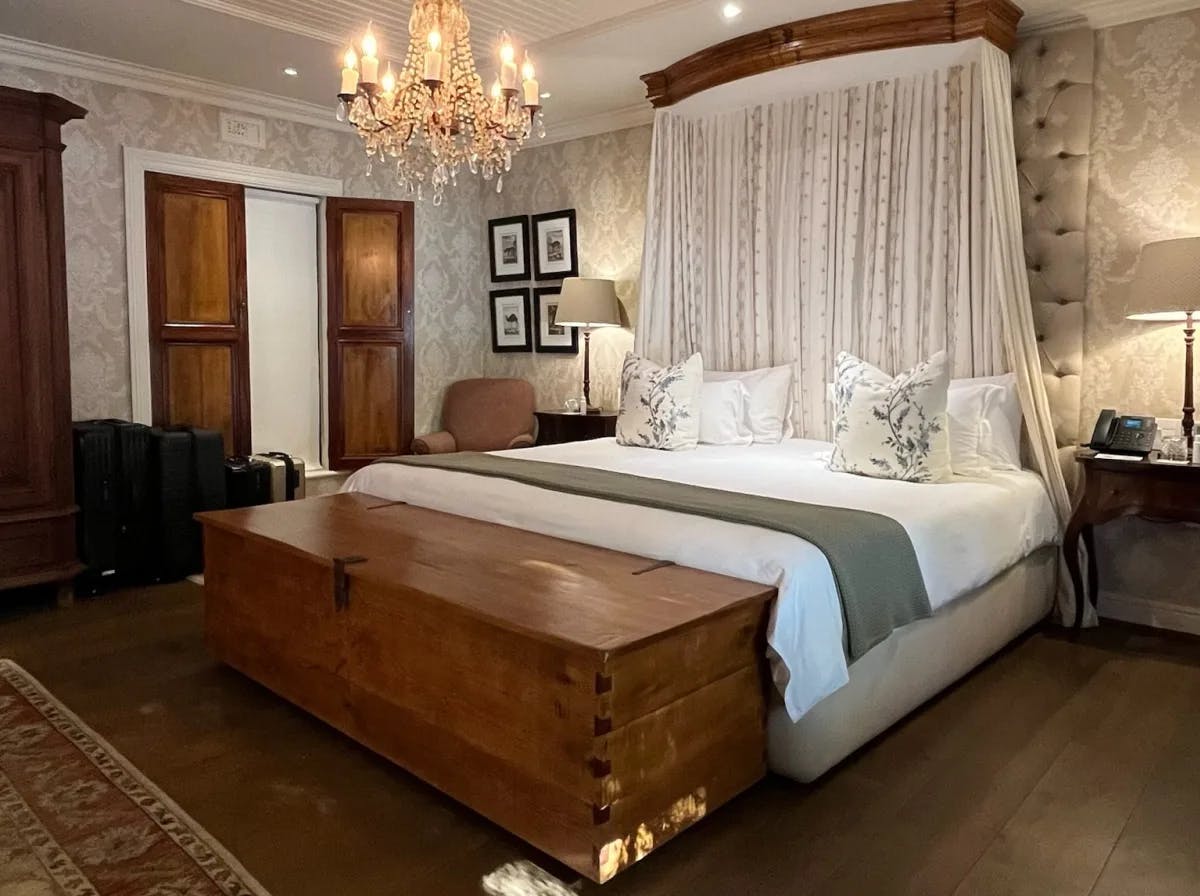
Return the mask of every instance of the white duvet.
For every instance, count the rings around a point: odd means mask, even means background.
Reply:
[[[843,617],[831,568],[822,553],[808,541],[778,532],[696,516],[565,494],[496,478],[378,463],[354,474],[344,488],[373,495],[775,586],[779,591],[768,633],[775,677],[791,718],[797,719],[849,680],[843,644]],[[1032,472],[1001,472],[986,480],[959,480],[942,484],[918,484],[865,478],[826,470],[829,443],[792,439],[779,444],[742,447],[701,446],[694,451],[666,452],[618,446],[612,438],[502,453],[524,459],[594,467],[715,488],[877,512],[898,520],[911,537],[934,611],[979,586],[1057,537],[1056,517],[1041,480]]]

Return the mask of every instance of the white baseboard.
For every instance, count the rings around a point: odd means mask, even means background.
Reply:
[[[1195,607],[1152,600],[1119,593],[1102,591],[1099,596],[1099,613],[1103,617],[1126,622],[1191,634],[1200,635],[1200,606]]]

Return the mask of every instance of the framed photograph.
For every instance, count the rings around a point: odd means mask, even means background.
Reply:
[[[492,349],[494,353],[517,352],[530,352],[532,348],[532,330],[530,316],[530,290],[526,288],[491,291],[490,296],[492,331]]]
[[[530,280],[530,267],[528,251],[529,241],[529,219],[526,215],[489,221],[489,237],[491,278],[493,282],[505,282]]]
[[[576,230],[576,212],[572,209],[534,216],[533,223],[535,280],[559,279],[578,276],[578,254]]]
[[[562,326],[556,322],[561,286],[537,288],[534,292],[535,298],[534,305],[536,338],[535,349],[540,353],[579,354],[579,328]]]

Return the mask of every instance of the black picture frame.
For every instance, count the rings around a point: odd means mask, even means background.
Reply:
[[[490,291],[489,296],[489,316],[491,320],[492,348],[493,353],[527,353],[533,350],[533,334],[535,327],[530,312],[530,288],[509,288]],[[507,334],[502,331],[499,321],[501,316],[500,303],[506,300],[515,300],[521,316],[516,334]],[[511,341],[514,337],[518,337],[523,331],[523,337],[518,341]]]
[[[488,221],[488,250],[490,266],[491,280],[496,283],[526,281],[530,280],[530,220],[528,216],[515,216]],[[518,257],[514,262],[503,257],[503,253],[507,251],[507,247],[501,248],[502,239],[509,236],[515,237],[513,248]]]
[[[531,246],[536,280],[559,280],[579,275],[576,211],[572,208],[559,211],[536,215],[532,218]],[[550,234],[556,232],[550,229],[559,222],[563,225],[558,231],[568,245],[559,247],[560,259],[552,257],[553,248],[548,246],[546,254],[543,250],[543,232]]]
[[[548,331],[553,325],[553,318],[547,321],[544,306],[550,304],[544,300],[561,295],[561,285],[539,287],[533,290],[534,296],[533,306],[534,316],[534,345],[536,353],[563,354],[579,354],[579,327],[561,327],[563,337],[569,332],[569,342],[565,340],[560,344],[545,341],[543,330],[544,322]],[[559,334],[547,333],[551,337],[555,337]]]

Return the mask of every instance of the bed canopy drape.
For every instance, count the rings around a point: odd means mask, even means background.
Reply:
[[[700,351],[711,369],[793,365],[796,379],[792,417],[798,434],[824,439],[829,433],[830,411],[826,388],[838,351],[848,350],[886,369],[902,370],[945,348],[957,377],[1016,372],[1026,424],[1030,464],[1043,476],[1062,524],[1071,513],[1042,375],[1023,251],[1011,107],[1011,75],[1008,55],[985,39],[868,53],[776,71],[702,92],[656,113],[636,350],[666,362]],[[1059,611],[1072,619],[1073,595],[1060,588]]]

